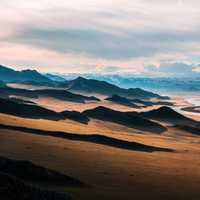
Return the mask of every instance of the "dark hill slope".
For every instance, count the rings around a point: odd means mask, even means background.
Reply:
[[[122,97],[118,95],[112,95],[112,97],[109,97],[104,100],[110,101],[121,105],[127,106],[133,108],[139,108],[139,106],[131,102],[128,98]]]
[[[147,101],[139,99],[129,99],[129,101],[133,102],[131,103],[139,104],[146,107],[149,106],[159,105],[168,106],[172,106],[175,105],[171,102],[167,101],[155,101],[157,102],[151,101]]]
[[[152,119],[163,122],[167,122],[171,124],[175,127],[188,132],[192,134],[199,135],[200,133],[200,122],[198,121],[196,121],[181,114],[168,107],[162,107],[158,109],[157,109],[147,112],[139,113],[140,115],[141,116],[147,119]]]
[[[200,126],[195,127],[188,125],[175,125],[174,127],[178,128],[179,129],[190,133],[194,135],[200,135]]]
[[[36,94],[31,90],[22,89],[7,87],[7,86],[5,87],[1,87],[0,90],[0,97],[8,97],[12,95],[14,96],[18,96],[30,98],[38,98],[38,95]]]
[[[144,112],[140,113],[140,116],[151,119],[155,119],[161,121],[169,122],[175,124],[187,124],[189,125],[198,123],[196,121],[189,118],[173,110],[173,109],[169,107],[164,106],[147,112]]]
[[[59,192],[47,189],[41,188],[32,184],[29,184],[14,176],[9,175],[5,173],[1,173],[0,171],[0,199],[3,200],[70,200],[72,199],[70,195],[66,193],[59,193]]]
[[[71,177],[49,169],[36,165],[31,162],[23,160],[13,160],[2,157],[0,157],[0,172],[5,173],[23,180],[38,183],[46,183],[51,185],[80,186],[82,185],[81,182]]]
[[[41,107],[37,105],[29,104],[25,104],[14,101],[7,99],[0,98],[0,113],[8,114],[27,118],[40,119],[56,120],[69,119],[74,120],[82,123],[86,123],[90,120],[83,114],[78,112],[70,111],[60,112],[60,113]]]
[[[20,89],[16,88],[7,87],[3,87],[1,88],[0,89],[0,96],[3,97],[8,97],[11,95],[26,97],[31,98],[46,97],[50,97],[55,98],[60,100],[76,102],[83,103],[86,101],[99,101],[99,99],[95,97],[91,96],[91,97],[86,96],[72,93],[68,91],[64,90],[51,89],[33,90]]]
[[[2,157],[0,157],[0,199],[3,200],[71,200],[71,196],[67,193],[61,193],[54,190],[49,190],[49,186],[53,187],[58,189],[59,187],[63,188],[64,187],[81,187],[86,185],[74,178],[58,172],[35,164],[29,161],[21,160],[14,160]]]
[[[150,106],[159,105],[165,105],[172,106],[173,104],[172,102],[162,101],[156,101],[156,102],[138,99],[131,99],[117,95],[112,95],[112,96],[105,99],[106,100],[122,105],[123,105],[134,108],[146,107]]]
[[[166,128],[159,124],[154,122],[147,119],[145,119],[138,115],[138,113],[134,113],[116,111],[105,107],[104,107],[101,106],[94,109],[84,111],[83,114],[87,115],[89,117],[105,121],[113,122],[116,123],[121,124],[128,127],[138,129],[143,131],[147,131],[155,133],[161,133],[167,130],[166,129]]]
[[[51,97],[56,98],[62,100],[70,101],[75,102],[79,102],[84,103],[86,101],[100,101],[99,99],[93,96],[88,97],[88,96],[81,95],[72,93],[68,91],[64,90],[56,90],[50,89],[47,89],[43,90],[34,90],[33,93],[39,96],[44,97]]]

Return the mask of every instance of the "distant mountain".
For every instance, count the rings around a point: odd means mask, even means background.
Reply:
[[[47,76],[46,77],[54,81],[61,82],[63,82],[67,80],[62,77],[57,75],[56,75],[48,73],[43,75]]]
[[[82,76],[88,79],[93,79],[103,81],[105,81],[109,83],[114,84],[120,87],[125,88],[137,87],[143,89],[157,92],[158,91],[166,92],[167,91],[171,92],[174,91],[185,91],[189,92],[193,91],[200,91],[200,81],[199,76],[197,77],[191,77],[185,78],[187,77],[182,78],[178,77],[147,77],[143,76],[143,77],[132,74],[116,75],[118,74],[109,75],[103,74],[105,75],[99,74],[83,74]],[[79,74],[70,74],[63,76],[66,80],[69,80],[74,79],[79,76],[81,75]],[[187,73],[184,75],[188,75]]]
[[[72,91],[87,93],[99,94],[109,96],[114,94],[129,98],[145,99],[154,98],[164,99],[168,99],[168,97],[159,95],[139,88],[133,88],[125,89],[108,82],[104,81],[82,78],[84,77],[79,77],[73,80],[67,81],[63,78],[59,76],[51,74],[49,74],[43,75],[38,72],[34,70],[30,70],[16,71],[12,69],[2,66],[0,66],[0,80],[4,81],[5,82],[17,82],[25,84],[50,87],[65,88]]]
[[[118,95],[112,95],[112,96],[105,99],[105,100],[109,101],[122,105],[127,106],[133,108],[138,108],[141,106],[138,106],[138,105],[131,102],[132,101],[124,97],[122,97]]]
[[[200,79],[198,78],[153,78],[142,78],[116,77],[115,81],[114,82],[116,81],[117,84],[123,87],[131,87],[133,86],[149,90],[154,91],[170,92],[183,91],[189,92],[200,91]]]
[[[124,89],[117,86],[104,81],[100,81],[91,79],[86,79],[81,77],[77,77],[79,78],[73,80],[64,82],[59,85],[61,87],[67,88],[69,90],[78,92],[93,93],[109,96],[112,95],[118,95],[129,98],[134,98],[145,99],[152,98],[167,99],[167,97],[164,97],[154,93],[137,88]]]
[[[49,89],[34,90],[30,90],[14,88],[7,87],[3,87],[1,88],[0,89],[0,97],[8,97],[12,95],[26,97],[30,98],[49,97],[55,98],[61,100],[75,102],[81,103],[85,103],[85,101],[99,101],[99,99],[93,96],[90,97],[82,95],[76,94],[70,92],[65,90]]]
[[[69,119],[83,123],[87,123],[89,120],[86,115],[82,114],[82,113],[70,111],[60,112],[56,112],[37,105],[31,104],[27,104],[21,103],[8,99],[6,99],[0,98],[0,113],[8,114],[21,117],[36,119],[41,119],[54,120],[59,121],[57,120]]]
[[[161,133],[167,130],[166,129],[164,126],[163,126],[155,122],[143,118],[137,113],[122,112],[110,109],[105,107],[100,106],[93,109],[87,110],[82,113],[91,118],[99,119],[100,120],[112,122],[126,126],[132,128],[144,131],[147,131],[155,133]]]
[[[6,82],[20,82],[27,81],[44,82],[51,82],[51,80],[38,72],[35,70],[28,70],[16,71],[10,68],[0,65],[0,80]]]

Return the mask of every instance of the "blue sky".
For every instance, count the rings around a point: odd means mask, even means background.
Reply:
[[[75,0],[71,1],[59,0],[55,1],[49,0],[42,0],[38,1],[30,0],[18,0],[12,1],[0,0],[0,22],[3,29],[0,34],[0,56],[1,64],[16,67],[17,69],[32,68],[43,72],[76,73],[122,73],[168,75],[171,73],[180,74],[181,65],[185,73],[195,73],[199,72],[200,54],[200,2],[197,0],[136,0],[132,1],[128,0]]]

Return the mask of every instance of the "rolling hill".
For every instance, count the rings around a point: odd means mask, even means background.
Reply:
[[[73,111],[57,112],[41,107],[37,105],[31,104],[26,104],[17,102],[12,100],[0,98],[0,113],[8,114],[16,116],[28,118],[39,119],[56,120],[56,121],[65,119],[69,119],[80,122],[81,123],[86,123],[89,121],[88,117],[81,113]]]
[[[167,130],[165,127],[155,122],[142,118],[136,111],[133,115],[133,111],[131,114],[128,112],[122,112],[110,109],[105,107],[100,106],[93,109],[87,110],[82,113],[91,118],[99,119],[99,120],[112,122],[126,126],[132,128],[137,129],[143,131],[147,131],[155,133],[161,133]]]
[[[122,97],[118,95],[112,95],[112,96],[105,99],[105,100],[109,101],[122,105],[127,106],[133,108],[138,108],[141,106],[138,106],[138,105],[131,102],[132,101],[127,98],[123,97]]]
[[[83,95],[75,94],[65,90],[49,89],[31,90],[22,89],[7,87],[0,87],[0,96],[3,97],[8,97],[12,95],[24,97],[31,98],[48,97],[55,98],[61,100],[75,102],[81,103],[85,103],[85,101],[99,101],[99,99],[93,96],[88,97]]]
[[[156,101],[156,102],[148,100],[135,99],[131,99],[117,95],[112,95],[112,96],[105,99],[105,100],[109,101],[122,105],[134,108],[147,107],[149,106],[160,105],[173,106],[173,103],[172,102],[164,101]]]
[[[139,113],[140,116],[145,118],[148,119],[153,119],[155,120],[167,122],[172,124],[176,126],[177,125],[181,126],[196,127],[200,127],[200,123],[199,122],[185,116],[177,112],[171,108],[166,106],[162,106],[162,107],[147,112],[143,112]]]

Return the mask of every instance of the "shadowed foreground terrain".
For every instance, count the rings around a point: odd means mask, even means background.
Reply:
[[[3,200],[71,200],[71,199],[70,195],[62,193],[57,192],[52,190],[42,189],[36,186],[31,185],[24,182],[19,179],[9,175],[0,172],[0,199]]]
[[[1,129],[0,140],[1,140],[0,151],[1,156],[19,160],[29,160],[39,166],[43,166],[57,171],[63,174],[67,174],[71,177],[75,177],[92,187],[82,187],[64,188],[59,191],[57,187],[48,189],[56,189],[57,192],[66,192],[70,194],[74,200],[83,200],[87,199],[92,200],[109,200],[113,199],[120,200],[130,200],[135,199],[148,200],[186,200],[190,199],[195,200],[199,200],[200,195],[199,190],[200,179],[199,164],[199,157],[200,149],[198,145],[200,141],[198,137],[182,137],[177,135],[176,137],[169,137],[161,135],[155,135],[133,134],[129,136],[130,140],[140,141],[149,145],[151,144],[177,150],[175,153],[167,152],[157,152],[151,153],[139,151],[130,151],[125,149],[115,148],[108,146],[95,144],[97,143],[68,140],[56,137],[44,137],[43,135],[27,134],[27,132],[4,129]],[[171,134],[179,134],[178,130],[170,130]]]
[[[14,176],[25,181],[32,182],[34,182],[38,184],[44,183],[50,185],[54,185],[73,186],[83,186],[83,185],[80,181],[73,178],[52,170],[39,166],[36,165],[31,162],[23,160],[13,160],[2,157],[0,157],[0,172]]]
[[[13,160],[2,157],[0,157],[0,199],[3,200],[62,200],[69,200],[71,199],[70,195],[66,193],[62,193],[52,190],[46,189],[50,186],[71,186],[79,187],[84,185],[81,182],[73,178],[52,170],[36,165],[31,162],[23,160]]]

